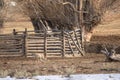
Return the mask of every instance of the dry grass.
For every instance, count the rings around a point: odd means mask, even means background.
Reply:
[[[102,36],[109,35],[119,35],[120,33],[120,22],[119,24],[120,20],[119,18],[118,20],[116,20],[109,22],[103,23],[97,26],[94,31],[93,35],[104,35]]]

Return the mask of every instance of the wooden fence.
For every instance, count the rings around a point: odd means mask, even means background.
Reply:
[[[10,55],[12,56],[13,54],[18,55],[30,56],[31,55],[38,54],[45,57],[64,57],[69,56],[84,55],[84,53],[81,43],[82,41],[81,34],[80,30],[70,31],[72,32],[67,32],[62,30],[58,31],[59,30],[53,30],[52,32],[48,31],[39,31],[39,33],[34,33],[34,31],[27,31],[27,28],[25,31],[21,31],[17,32],[18,31],[13,30],[13,34],[5,35],[0,35],[0,55]]]
[[[23,48],[24,50],[23,44],[24,46],[24,36],[22,35],[17,35],[7,34],[3,34],[5,35],[0,35],[0,56],[20,56],[24,55],[23,52],[24,54]]]

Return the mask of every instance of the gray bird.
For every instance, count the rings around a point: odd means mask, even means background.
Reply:
[[[116,52],[114,48],[112,49],[110,50],[112,51],[108,51],[107,48],[103,48],[106,50],[101,50],[101,52],[105,54],[107,58],[108,59],[114,61],[120,61],[120,54],[116,54]]]

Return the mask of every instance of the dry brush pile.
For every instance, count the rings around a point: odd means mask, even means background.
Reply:
[[[59,28],[63,27],[67,27],[68,29],[72,29],[79,25],[78,19],[80,12],[78,11],[79,9],[79,1],[81,0],[23,0],[24,5],[23,9],[25,9],[25,13],[34,21],[36,21],[40,22],[36,19],[39,18],[44,21],[44,20],[48,22],[48,23],[53,26],[51,27],[55,26],[58,26]],[[83,2],[83,6],[82,10],[87,12],[85,13],[83,13],[83,21],[84,19],[83,23],[86,27],[87,32],[88,31],[91,31],[93,27],[94,27],[98,24],[100,23],[103,18],[103,17],[106,12],[114,9],[115,10],[119,8],[120,1],[118,0],[86,0]],[[36,25],[38,23],[32,23]],[[29,13],[26,13],[27,12]]]

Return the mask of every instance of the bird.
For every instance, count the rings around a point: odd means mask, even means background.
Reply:
[[[111,50],[110,57],[112,59],[118,61],[120,61],[120,54],[116,54],[116,51],[115,50]]]
[[[116,54],[116,52],[114,48],[109,51],[108,51],[106,47],[105,50],[101,50],[101,52],[105,54],[107,58],[108,59],[114,61],[120,61],[120,54]]]

